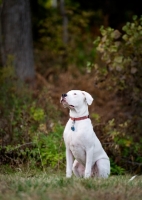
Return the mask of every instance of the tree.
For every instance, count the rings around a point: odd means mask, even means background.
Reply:
[[[33,48],[32,37],[31,24],[30,9],[29,0],[3,0],[1,14],[1,32],[2,40],[1,38],[2,48],[1,52],[2,54],[2,62],[3,66],[5,66],[8,60],[9,56],[12,58],[13,64],[15,68],[16,73],[18,77],[19,78],[24,81],[33,81],[35,76],[34,63]]]
[[[68,32],[67,28],[68,24],[68,20],[65,9],[64,0],[60,0],[60,9],[63,20],[63,43],[66,44],[67,44],[68,40]]]

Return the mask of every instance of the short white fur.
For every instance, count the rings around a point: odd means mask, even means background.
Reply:
[[[109,158],[103,148],[93,129],[93,127],[90,118],[88,118],[80,120],[75,120],[74,125],[75,130],[73,132],[71,129],[73,121],[72,119],[70,118],[67,123],[65,127],[63,135],[66,148],[66,177],[71,177],[72,175],[72,171],[78,177],[83,177],[87,178],[92,177],[97,177],[108,178],[108,177],[110,173],[110,163]],[[89,115],[88,106],[92,104],[93,100],[92,96],[88,93],[84,91],[76,90],[71,90],[64,96],[62,96],[60,101],[63,105],[64,107],[68,107],[70,111],[69,114],[72,118],[78,118],[82,117],[87,116]]]

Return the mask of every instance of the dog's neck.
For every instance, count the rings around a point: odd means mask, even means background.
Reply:
[[[69,112],[70,117],[77,118],[85,116],[88,116],[89,115],[88,106],[84,105],[86,106],[82,106],[84,107],[78,108],[70,109],[70,114]]]

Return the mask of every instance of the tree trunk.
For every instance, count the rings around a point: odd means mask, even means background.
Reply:
[[[65,9],[64,0],[60,0],[60,9],[63,20],[63,43],[66,44],[68,43],[68,20]]]
[[[12,56],[13,62],[18,78],[19,78],[24,81],[30,81],[34,80],[35,74],[34,66],[33,47],[32,39],[31,22],[30,9],[29,0],[3,0],[3,4],[1,16],[1,25],[2,45],[3,51],[1,52],[5,55],[2,55],[3,61],[3,65],[5,65],[8,60],[9,55]]]

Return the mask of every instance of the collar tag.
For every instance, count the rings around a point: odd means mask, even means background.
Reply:
[[[75,127],[73,125],[71,128],[72,131],[75,131]]]
[[[75,123],[75,119],[72,123],[71,130],[74,131],[75,131],[75,126],[74,128]]]

